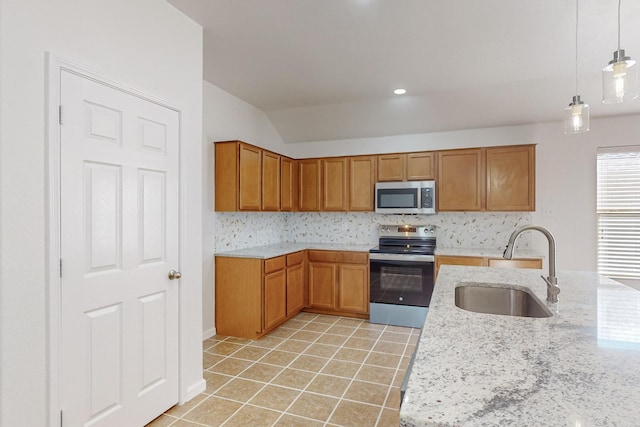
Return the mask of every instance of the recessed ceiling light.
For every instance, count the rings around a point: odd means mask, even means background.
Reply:
[[[406,93],[406,90],[404,89],[398,88],[400,89],[396,89],[392,92],[394,92],[394,94],[398,95],[402,95]]]

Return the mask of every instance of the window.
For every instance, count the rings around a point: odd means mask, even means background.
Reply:
[[[597,184],[598,258],[598,272],[603,275],[615,278],[626,279],[640,279],[640,146],[598,149],[597,164]]]

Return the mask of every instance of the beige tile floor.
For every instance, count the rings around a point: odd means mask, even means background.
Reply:
[[[207,390],[183,406],[175,406],[147,426],[151,427],[223,426],[363,426],[399,426],[400,388],[420,331],[416,329],[372,324],[367,321],[342,317],[301,313],[260,340],[250,340],[216,336],[204,341],[203,364]]]

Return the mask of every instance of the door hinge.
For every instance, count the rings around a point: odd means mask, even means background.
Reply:
[[[59,124],[62,125],[63,123],[63,117],[62,115],[63,109],[62,105],[59,105]]]
[[[60,427],[64,426],[63,425],[63,412],[61,409],[60,414]]]
[[[60,263],[59,268],[60,278],[62,278],[62,267],[63,269],[62,264],[63,264],[62,259],[60,259]]]

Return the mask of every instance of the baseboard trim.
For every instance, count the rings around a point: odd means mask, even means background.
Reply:
[[[204,331],[203,330],[203,335],[202,337],[203,341],[216,335],[216,329],[215,327]]]
[[[180,400],[178,404],[182,405],[186,403],[206,390],[206,381],[203,379],[201,379],[186,389],[186,393]]]

